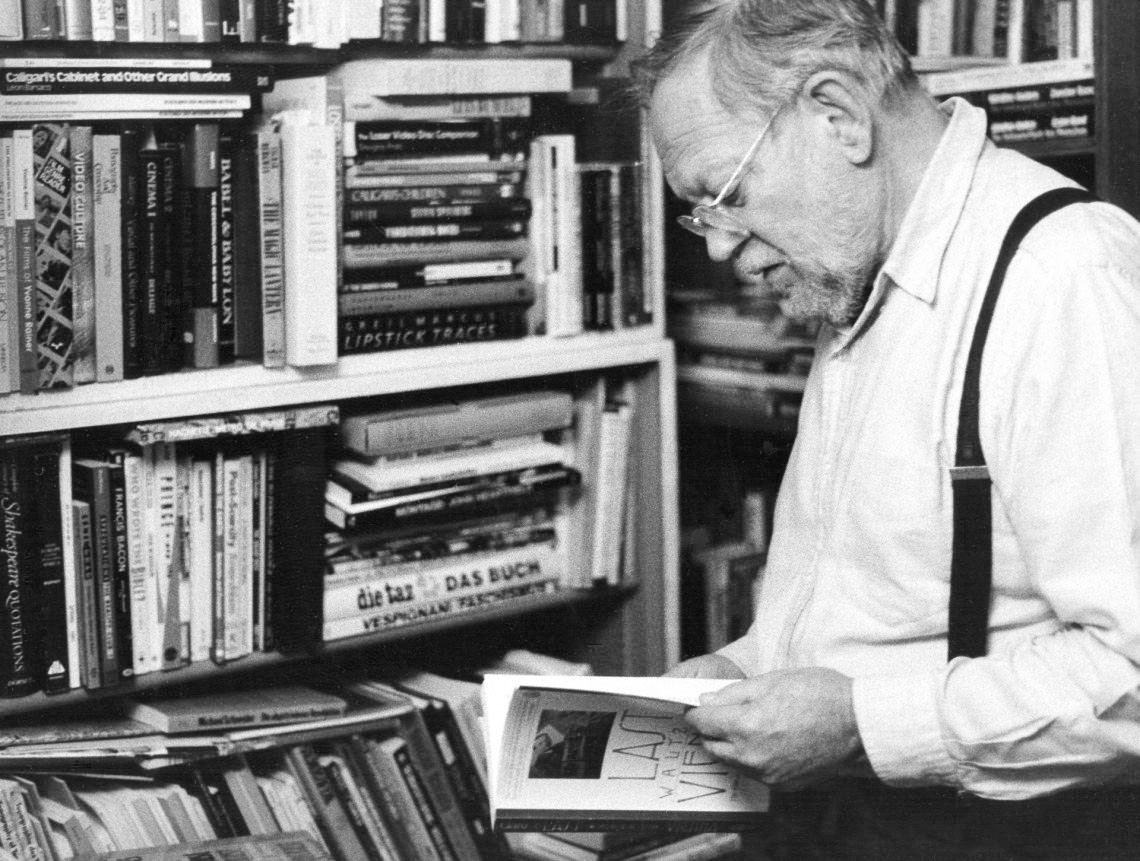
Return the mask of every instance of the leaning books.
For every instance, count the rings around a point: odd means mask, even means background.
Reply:
[[[760,825],[769,802],[769,790],[760,782],[706,753],[683,716],[687,708],[698,704],[699,696],[730,683],[724,680],[626,677],[543,676],[494,674],[483,679],[482,694],[487,736],[489,791],[494,825],[503,831],[609,831],[651,828],[682,832],[742,830]]]

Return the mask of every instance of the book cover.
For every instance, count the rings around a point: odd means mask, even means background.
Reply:
[[[768,810],[769,788],[705,753],[692,729],[683,720],[685,709],[699,704],[700,695],[731,683],[725,680],[606,677],[489,675],[483,680],[482,697],[487,729],[489,790],[494,826],[504,830],[621,830],[652,828],[673,831],[732,831],[758,826],[759,814]]]

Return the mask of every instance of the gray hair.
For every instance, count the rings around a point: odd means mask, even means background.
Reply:
[[[867,0],[695,0],[671,18],[657,43],[634,63],[635,86],[642,103],[647,105],[657,84],[687,61],[708,52],[713,90],[722,107],[733,112],[757,110],[767,113],[792,100],[812,74],[828,69],[849,73],[869,95],[884,104],[919,85],[907,55]]]

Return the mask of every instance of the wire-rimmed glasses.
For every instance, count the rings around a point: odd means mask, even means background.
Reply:
[[[704,239],[715,230],[742,237],[747,236],[750,232],[749,228],[722,207],[723,202],[755,154],[779,111],[778,109],[768,119],[725,184],[710,204],[695,205],[689,214],[684,214],[677,217],[677,223],[686,230]]]

